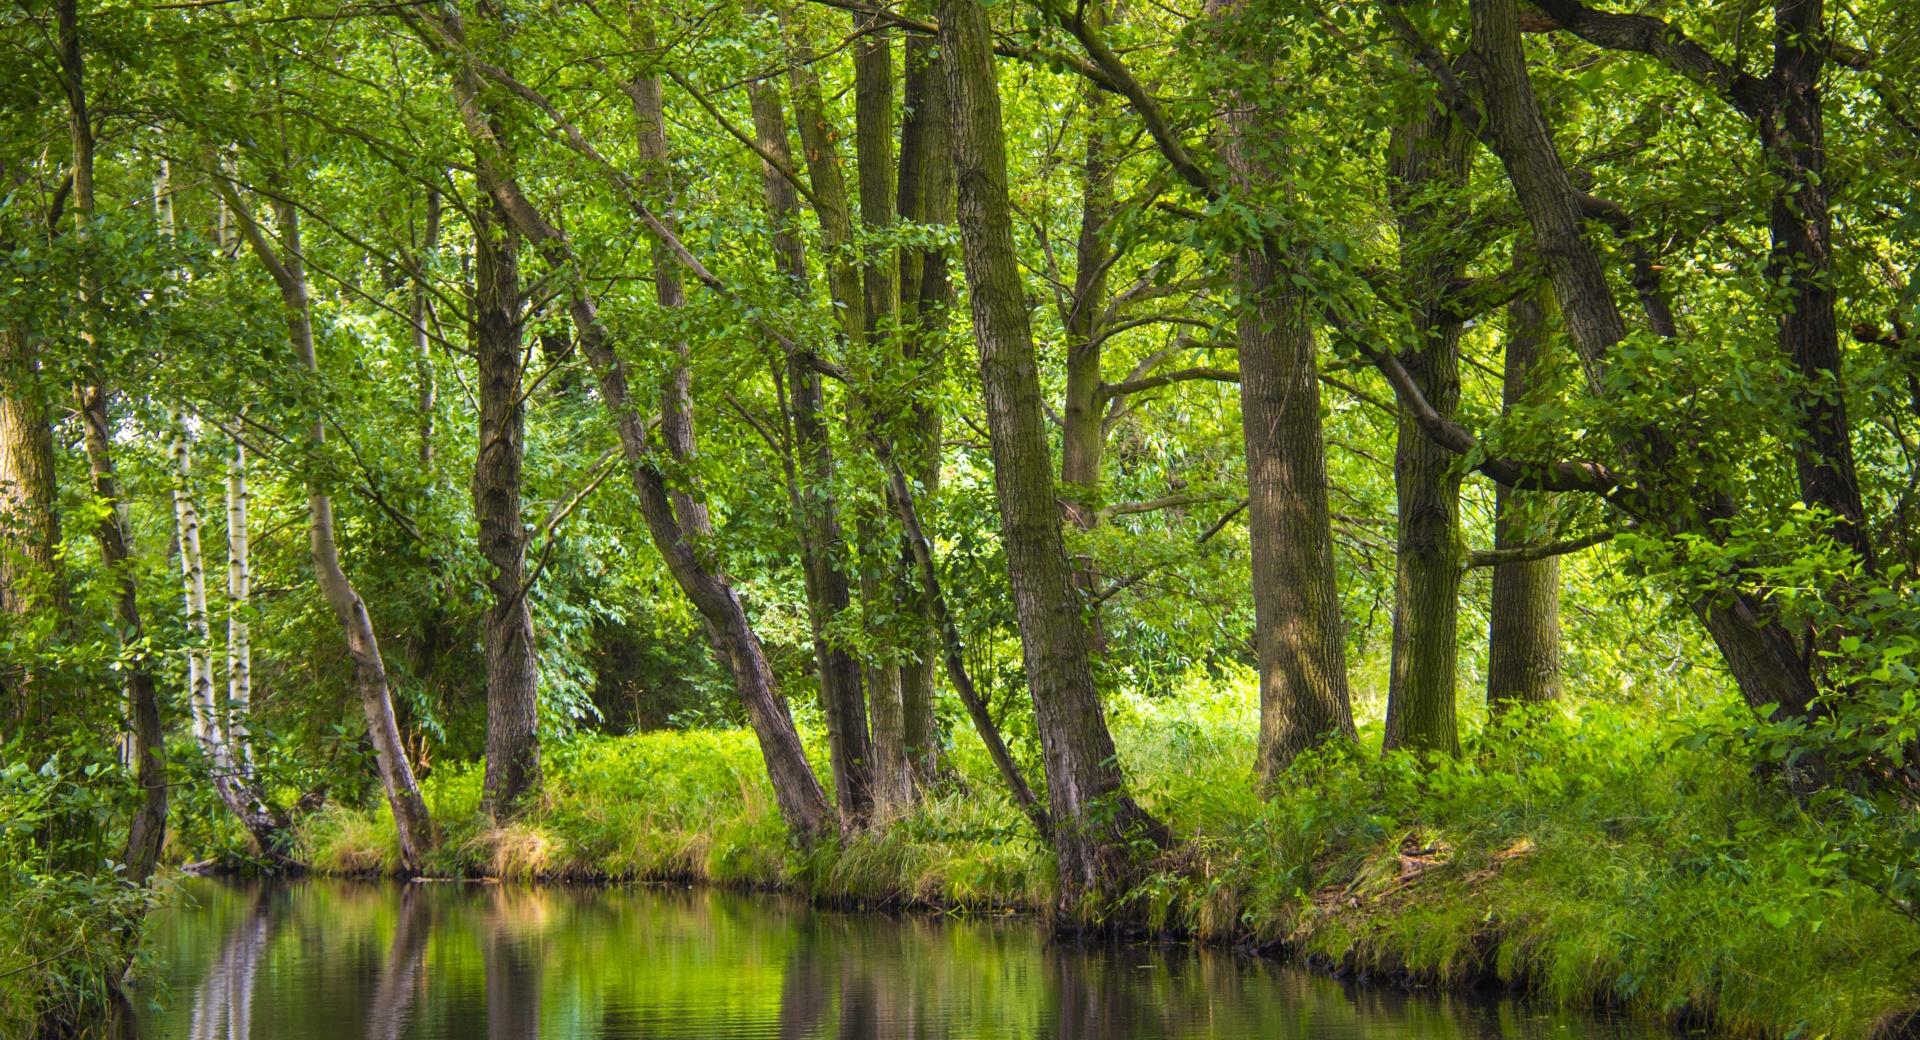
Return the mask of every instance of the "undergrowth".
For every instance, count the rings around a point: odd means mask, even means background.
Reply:
[[[1219,943],[1248,944],[1343,971],[1426,985],[1499,984],[1566,1005],[1612,1005],[1666,1020],[1708,1022],[1730,1036],[1855,1037],[1887,1033],[1919,1005],[1920,927],[1874,886],[1849,878],[1829,827],[1729,749],[1689,736],[1740,723],[1734,708],[1694,707],[1662,717],[1594,702],[1472,732],[1458,761],[1327,749],[1299,762],[1269,799],[1254,793],[1251,695],[1231,687],[1111,704],[1116,741],[1134,790],[1182,839],[1134,894],[1148,929]],[[789,847],[750,732],[730,729],[581,738],[549,752],[542,800],[516,823],[495,827],[479,816],[480,766],[440,767],[425,788],[444,835],[432,872],[523,879],[701,879],[727,885],[781,887],[836,901],[981,910],[1047,906],[1052,886],[1052,858],[994,783],[992,769],[966,739],[951,749],[962,778],[907,816],[809,853]],[[348,874],[390,871],[398,857],[385,810],[334,807],[312,817],[302,830],[303,856],[318,869]]]

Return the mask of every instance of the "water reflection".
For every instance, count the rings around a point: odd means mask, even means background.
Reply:
[[[389,885],[318,882],[269,887],[194,882],[192,904],[159,917],[152,939],[159,967],[134,1024],[136,1037],[202,1040],[323,1037],[416,1038],[776,1038],[961,1040],[965,1038],[1295,1040],[1398,1037],[1521,1040],[1655,1037],[1657,1031],[1515,1005],[1360,988],[1263,962],[1196,951],[1052,946],[1029,925],[819,913],[790,901],[704,891],[536,889],[507,886]]]

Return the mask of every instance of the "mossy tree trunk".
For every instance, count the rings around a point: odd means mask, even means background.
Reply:
[[[941,45],[947,58],[960,225],[986,411],[998,511],[1025,665],[1046,767],[1052,836],[1059,872],[1056,909],[1063,924],[1088,922],[1091,910],[1126,895],[1139,875],[1143,851],[1164,843],[1168,834],[1128,794],[1092,676],[1088,633],[1071,580],[1054,492],[1053,467],[1043,424],[1037,364],[1012,230],[1000,99],[987,13],[978,0],[943,0],[939,5]]]

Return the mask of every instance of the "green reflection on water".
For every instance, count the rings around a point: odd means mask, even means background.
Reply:
[[[155,961],[134,1032],[141,1037],[228,1040],[324,1038],[780,1038],[1196,1038],[1261,1040],[1626,1038],[1668,1035],[1659,1031],[1499,1002],[1355,986],[1267,962],[1197,950],[1051,945],[1031,923],[845,914],[813,910],[792,900],[715,891],[644,888],[587,889],[315,881],[269,886],[194,881],[183,906],[158,916],[150,936]]]

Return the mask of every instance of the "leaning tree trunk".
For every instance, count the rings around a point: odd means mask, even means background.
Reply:
[[[1496,714],[1516,705],[1543,704],[1557,700],[1560,690],[1559,561],[1556,555],[1537,560],[1499,563],[1492,570],[1488,645],[1487,704]],[[1509,412],[1523,404],[1531,391],[1541,383],[1546,358],[1547,324],[1553,301],[1550,287],[1542,285],[1509,304],[1503,385],[1503,408]],[[1495,551],[1518,549],[1528,544],[1532,522],[1551,508],[1551,492],[1518,491],[1496,484]]]
[[[116,603],[124,645],[140,646],[145,640],[131,550],[111,453],[112,437],[106,390],[98,372],[98,338],[91,318],[99,287],[83,277],[80,300],[82,332],[87,372],[86,383],[76,388],[77,411],[81,419],[94,499],[102,510],[97,533],[103,563],[118,583]],[[145,884],[156,864],[165,838],[168,787],[163,728],[154,681],[144,656],[137,657],[123,675],[131,719],[132,758],[142,795],[141,805],[130,822],[126,858],[126,876],[136,884]],[[94,210],[94,143],[88,107],[76,1],[61,0],[56,11],[62,81],[67,95],[70,139],[72,144],[71,199],[77,237],[83,241],[91,236]]]
[[[937,227],[953,223],[955,197],[944,58],[930,38],[914,34],[905,45],[903,105],[897,208],[902,220]],[[901,250],[901,291],[905,361],[917,375],[916,386],[940,386],[944,373],[945,332],[953,301],[945,250],[934,247]],[[925,595],[908,597],[908,611],[915,619],[914,657],[902,666],[901,694],[905,742],[919,783],[932,783],[938,772],[941,739],[934,707],[941,636]],[[937,393],[922,389],[913,395],[907,432],[895,442],[925,497],[936,494],[940,480],[942,423]],[[909,535],[903,554],[911,565],[915,558]]]
[[[366,605],[345,572],[339,559],[332,500],[317,478],[309,477],[307,489],[310,551],[316,582],[342,628],[379,777],[393,814],[404,869],[418,871],[436,840],[434,825],[406,755],[393,705],[381,650]],[[272,244],[255,216],[246,208],[232,185],[217,168],[209,167],[213,186],[234,214],[245,239],[280,290],[295,364],[308,380],[320,379],[312,322],[312,309],[300,236],[299,211],[289,203],[274,203],[284,254]],[[306,434],[310,450],[321,451],[325,440],[325,421],[315,417]]]
[[[496,820],[512,816],[539,790],[541,775],[538,724],[538,670],[526,570],[527,530],[522,521],[522,467],[525,449],[522,373],[523,298],[519,283],[517,235],[490,196],[484,195],[474,205],[475,272],[474,343],[478,367],[479,431],[472,491],[481,552],[493,570],[487,582],[492,599],[483,622],[488,713],[483,806]]]
[[[1579,202],[1528,78],[1516,0],[1471,0],[1472,35],[1470,50],[1481,93],[1489,142],[1502,162],[1551,279],[1562,316],[1592,392],[1603,397],[1609,392],[1606,372],[1610,350],[1626,336],[1626,326],[1614,300],[1599,253],[1581,227]],[[1773,705],[1776,716],[1803,716],[1810,710],[1819,692],[1800,640],[1782,624],[1768,603],[1751,592],[1737,587],[1701,591],[1691,606],[1715,642],[1750,707]],[[1641,491],[1659,497],[1646,508],[1665,517],[1675,532],[1702,532],[1730,518],[1733,506],[1723,501],[1697,502],[1693,488],[1655,486]],[[1636,464],[1654,463],[1649,477],[1658,478],[1658,456],[1671,450],[1657,430],[1616,431],[1614,437],[1623,455]]]
[[[1242,245],[1234,259],[1241,306],[1237,316],[1257,650],[1262,698],[1257,768],[1260,782],[1269,789],[1299,753],[1330,740],[1355,738],[1346,672],[1346,649],[1334,561],[1314,338],[1315,304],[1294,282],[1296,259],[1274,242]],[[1261,194],[1283,190],[1262,156],[1282,133],[1265,110],[1228,91],[1224,97],[1222,148],[1232,190],[1257,206]],[[1209,14],[1224,18],[1237,7],[1237,0],[1210,0]]]
[[[1167,840],[1166,830],[1129,797],[1092,676],[1088,633],[1074,592],[1054,495],[1053,468],[1043,423],[1037,364],[1012,230],[1000,101],[987,13],[977,0],[941,0],[939,39],[947,57],[960,224],[976,336],[1002,536],[1031,695],[1044,756],[1059,881],[1055,909],[1065,923],[1086,923],[1106,903],[1125,897],[1142,867],[1141,852]]]
[[[1461,478],[1452,454],[1424,434],[1410,413],[1402,408],[1398,422],[1394,468],[1397,509],[1397,542],[1392,654],[1383,749],[1431,750],[1457,755],[1456,686],[1459,586],[1462,570],[1459,494]],[[1389,184],[1400,236],[1401,273],[1416,343],[1404,364],[1428,403],[1442,417],[1452,419],[1460,394],[1459,359],[1460,320],[1448,311],[1447,292],[1465,273],[1451,239],[1462,211],[1445,200],[1456,199],[1467,178],[1471,139],[1442,106],[1424,101],[1421,113],[1394,132],[1389,161]]]

